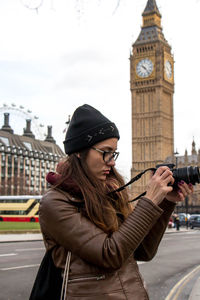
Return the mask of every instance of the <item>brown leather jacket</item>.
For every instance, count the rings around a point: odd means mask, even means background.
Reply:
[[[53,259],[55,264],[59,267],[65,268],[64,266],[68,249],[72,252],[68,285],[67,300],[140,300],[149,299],[147,292],[137,266],[137,260],[146,261],[151,260],[156,253],[158,246],[165,231],[170,216],[174,209],[174,203],[165,200],[158,206],[148,199],[143,197],[141,198],[133,211],[116,232],[109,236],[79,212],[78,208],[71,204],[69,200],[77,201],[67,193],[59,190],[50,189],[42,198],[39,211],[40,223],[45,245],[48,250],[54,247],[53,252]]]

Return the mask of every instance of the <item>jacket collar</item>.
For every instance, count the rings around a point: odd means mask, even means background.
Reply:
[[[61,175],[57,173],[53,172],[49,172],[46,177],[47,182],[51,185],[56,185],[58,184],[57,188],[58,188],[68,193],[74,197],[82,198],[82,193],[80,189],[76,183],[70,178],[69,178],[64,182],[62,182],[59,186],[59,182],[61,178]]]

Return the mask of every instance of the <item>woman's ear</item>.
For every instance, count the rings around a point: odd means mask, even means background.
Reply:
[[[80,160],[80,153],[75,153],[75,154]]]

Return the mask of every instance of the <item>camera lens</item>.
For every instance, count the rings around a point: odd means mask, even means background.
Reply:
[[[173,176],[175,180],[175,182],[178,182],[182,180],[186,182],[186,183],[190,183],[194,185],[197,183],[200,183],[200,179],[199,168],[197,167],[188,166],[188,167],[181,168],[175,169],[173,171]]]

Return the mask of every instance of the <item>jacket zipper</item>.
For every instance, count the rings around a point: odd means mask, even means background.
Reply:
[[[85,277],[70,279],[69,278],[68,283],[73,282],[78,282],[90,280],[96,280],[96,281],[105,279],[105,275],[101,275],[99,276]]]

